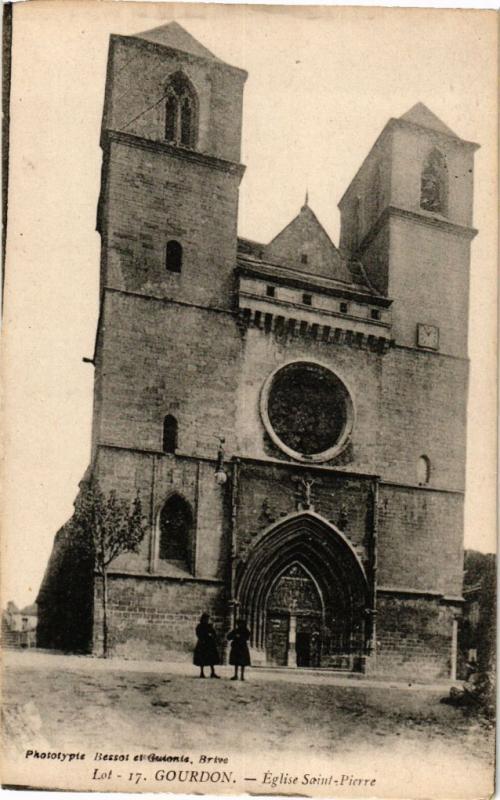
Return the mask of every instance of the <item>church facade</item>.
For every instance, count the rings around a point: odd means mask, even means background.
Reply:
[[[194,628],[202,612],[209,612],[222,640],[236,616],[244,616],[250,629],[253,665],[326,668],[445,678],[454,674],[457,625],[462,599],[467,359],[468,285],[472,228],[473,144],[462,140],[421,103],[386,124],[340,201],[341,233],[337,248],[306,201],[295,218],[267,244],[237,236],[238,189],[245,169],[240,162],[242,99],[246,73],[219,60],[174,22],[143,34],[111,37],[101,140],[103,159],[97,226],[102,240],[100,310],[94,358],[95,382],[91,471],[103,489],[132,500],[139,492],[149,527],[139,553],[122,555],[111,566],[109,578],[109,641],[113,653],[134,657],[190,659]],[[47,645],[51,640],[50,610],[60,598],[65,533],[61,533],[37,601]],[[91,649],[99,651],[100,582],[89,577],[79,596],[80,622]]]

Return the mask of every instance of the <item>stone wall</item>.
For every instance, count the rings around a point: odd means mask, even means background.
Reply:
[[[158,576],[139,576],[110,574],[108,588],[109,650],[111,654],[128,658],[173,661],[191,661],[196,642],[195,629],[202,613],[209,613],[218,634],[219,646],[223,649],[230,622],[225,613],[224,590],[220,582],[169,579]],[[96,655],[102,651],[102,583],[98,578],[95,583],[93,648]]]
[[[394,129],[392,144],[391,203],[399,207],[420,211],[420,177],[427,158],[433,148],[437,148],[446,158],[448,176],[447,185],[447,218],[459,225],[470,226],[472,221],[473,177],[473,154],[475,147],[470,148],[467,143],[462,143],[457,138],[445,136],[429,129],[424,129],[400,122]]]
[[[382,593],[378,596],[377,609],[377,650],[375,658],[371,659],[368,665],[368,671],[386,674],[396,677],[406,677],[420,680],[445,679],[450,677],[451,666],[453,621],[457,612],[457,607],[444,604],[437,597],[413,597],[406,595],[395,595]]]
[[[415,348],[417,324],[436,325],[439,329],[439,352],[463,358],[467,357],[470,241],[443,227],[434,224],[424,217],[419,223],[411,219],[396,217],[390,221],[390,233],[391,269],[389,277],[389,295],[396,299],[392,306],[394,337],[399,344]]]
[[[355,409],[355,422],[349,448],[329,465],[380,475],[383,479],[416,485],[418,458],[425,454],[431,461],[431,485],[435,488],[463,491],[464,469],[467,362],[429,353],[396,348],[383,355],[343,345],[327,343],[299,335],[282,337],[253,328],[242,334],[232,316],[118,293],[110,293],[102,313],[107,335],[101,354],[100,368],[103,373],[97,411],[100,421],[100,442],[136,448],[161,450],[163,416],[173,414],[179,421],[179,452],[214,457],[218,436],[225,436],[227,453],[260,458],[284,458],[284,454],[268,441],[260,415],[260,395],[264,382],[277,367],[293,360],[316,360],[333,370],[350,389]]]
[[[162,297],[172,297],[190,303],[227,307],[231,306],[234,266],[236,257],[238,192],[240,173],[219,167],[207,157],[195,157],[189,153],[170,151],[162,145],[147,147],[129,136],[108,144],[105,156],[107,163],[107,179],[101,199],[103,244],[105,244],[103,281],[106,286]],[[183,248],[181,273],[173,273],[166,270],[166,245],[169,240],[177,240]]]
[[[451,358],[421,351],[395,347],[382,358],[382,383],[378,406],[375,411],[378,419],[373,423],[377,433],[371,459],[372,467],[383,479],[411,485],[418,484],[417,465],[420,456],[427,455],[431,462],[430,487],[463,492],[465,480],[465,441],[468,364],[466,360]]]
[[[378,538],[378,567],[377,582],[379,586],[417,589],[423,591],[435,591],[447,596],[461,597],[463,570],[462,529],[463,497],[459,494],[446,493],[423,489],[381,485],[379,495]]]
[[[178,421],[178,452],[215,458],[219,437],[225,437],[229,454],[236,450],[235,399],[238,384],[241,338],[234,319],[231,315],[114,292],[107,294],[101,321],[107,333],[100,353],[99,368],[103,375],[98,406],[96,410],[100,430],[99,442],[141,449],[161,450],[164,417],[171,413]]]
[[[188,578],[193,577],[220,580],[225,580],[229,547],[229,515],[227,511],[228,493],[214,482],[215,462],[198,462],[193,459],[128,450],[115,447],[100,447],[94,473],[105,492],[114,488],[118,495],[130,501],[139,493],[148,529],[138,553],[124,553],[112,563],[112,570],[131,572],[138,574],[152,574],[175,578],[180,576],[179,567],[159,558],[159,515],[166,500],[175,493],[181,495],[191,508],[193,527],[191,534],[191,572],[181,577]]]
[[[246,333],[238,377],[236,402],[236,425],[240,453],[257,458],[287,458],[267,438],[261,421],[260,400],[263,384],[276,368],[295,359],[316,361],[333,370],[347,386],[351,394],[355,412],[355,421],[349,446],[327,465],[365,473],[379,474],[383,479],[415,485],[417,481],[417,464],[420,456],[426,454],[431,462],[431,484],[436,488],[463,490],[464,483],[467,362],[421,351],[393,348],[383,355],[354,347],[323,342],[309,336],[269,333],[252,327]]]
[[[426,589],[444,586],[446,591],[459,595],[461,576],[461,512],[464,475],[465,382],[467,362],[398,348],[383,355],[342,345],[329,344],[301,336],[285,338],[254,329],[241,332],[232,316],[118,293],[109,294],[102,317],[107,333],[100,361],[103,373],[100,413],[102,442],[109,445],[105,465],[101,449],[98,462],[104,483],[131,496],[139,488],[149,504],[154,471],[151,454],[127,455],[126,449],[155,451],[155,484],[151,526],[170,491],[181,491],[193,508],[199,505],[197,535],[199,542],[222,541],[223,496],[213,483],[214,464],[202,468],[182,456],[215,458],[219,436],[225,436],[228,459],[235,454],[262,460],[287,458],[267,437],[260,415],[260,393],[265,380],[278,365],[294,359],[316,360],[335,370],[352,392],[356,417],[350,444],[330,465],[342,470],[380,476],[383,481],[407,484],[407,491],[385,490],[380,522],[379,569],[385,583]],[[247,536],[260,527],[258,519],[267,498],[275,517],[294,511],[293,483],[277,474],[271,465],[258,486],[242,487],[254,504],[253,518],[244,521]],[[196,556],[203,577],[222,577],[224,556],[220,545],[210,544]],[[162,422],[167,413],[175,415],[179,423],[178,456],[161,456]],[[321,500],[326,518],[337,524],[344,500],[333,493]],[[431,468],[429,488],[417,487],[417,463],[421,455],[429,457]],[[358,513],[356,500],[346,502],[351,518]]]
[[[92,629],[94,589],[93,560],[86,547],[82,547],[71,525],[67,523],[55,535],[53,547],[36,601],[38,612],[36,642],[38,647],[70,652],[87,653],[92,650]]]

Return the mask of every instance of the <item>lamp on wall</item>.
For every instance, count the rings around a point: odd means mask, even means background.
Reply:
[[[215,480],[218,486],[223,486],[227,481],[227,474],[224,468],[224,461],[225,453],[224,449],[225,437],[219,437],[219,444],[217,456],[217,462],[215,474]]]

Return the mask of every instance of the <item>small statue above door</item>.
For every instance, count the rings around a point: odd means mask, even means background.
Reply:
[[[296,487],[295,492],[296,503],[298,511],[315,510],[313,494],[313,485],[319,486],[322,482],[318,479],[312,478],[308,473],[304,476],[299,478],[295,477],[292,479]]]

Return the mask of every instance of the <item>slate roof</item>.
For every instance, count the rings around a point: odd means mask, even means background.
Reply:
[[[318,289],[342,289],[373,297],[378,294],[371,285],[361,262],[348,259],[336,247],[313,211],[306,202],[297,215],[266,245],[242,238],[238,238],[238,265],[246,270],[260,275],[265,278],[315,285]],[[307,255],[307,264],[302,261],[302,255]]]

